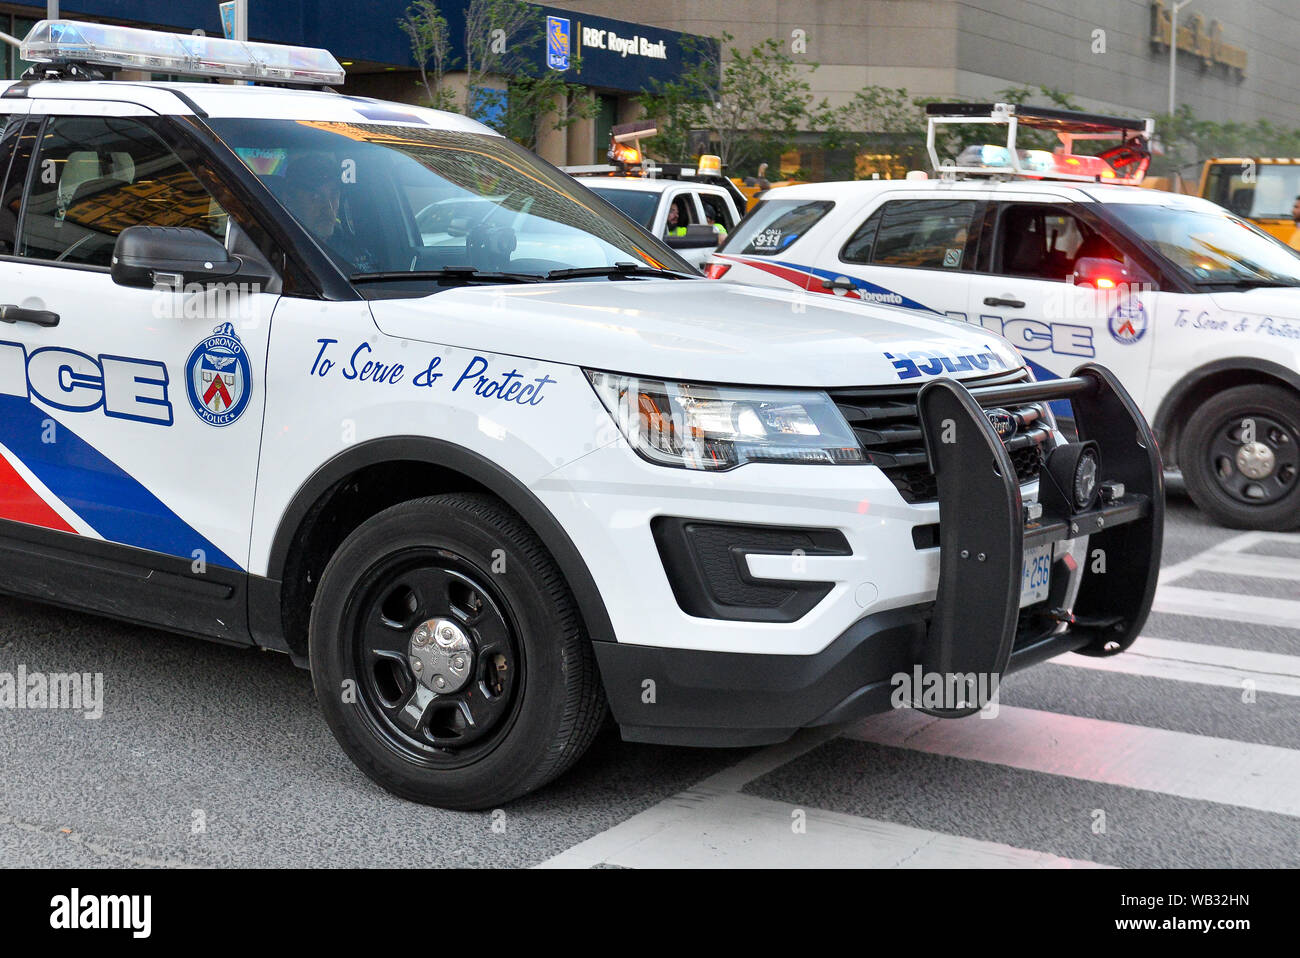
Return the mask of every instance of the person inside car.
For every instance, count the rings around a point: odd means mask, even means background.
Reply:
[[[687,225],[689,221],[680,198],[673,201],[667,212],[667,226],[665,236],[685,236]]]
[[[344,230],[339,220],[339,211],[342,194],[342,181],[339,164],[326,154],[308,153],[293,158],[288,167],[280,193],[290,212],[321,244],[325,249],[348,266],[351,271],[365,271],[373,268],[373,257]]]

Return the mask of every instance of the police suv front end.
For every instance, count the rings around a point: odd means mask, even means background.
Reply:
[[[625,739],[696,745],[751,745],[778,742],[799,728],[845,721],[900,705],[900,675],[911,685],[904,704],[955,717],[988,704],[974,690],[996,688],[999,677],[1066,651],[1108,656],[1129,647],[1146,617],[1155,588],[1163,515],[1162,469],[1151,432],[1127,394],[1104,368],[1085,365],[1070,379],[1035,384],[1019,369],[969,378],[927,377],[923,384],[817,389],[717,386],[589,369],[586,374],[618,432],[617,439],[547,476],[535,490],[591,554],[618,558],[592,567],[619,640],[595,646],[607,694]],[[1071,402],[1081,438],[1070,443],[1055,429],[1047,404],[1055,399]],[[949,693],[923,697],[918,674]]]

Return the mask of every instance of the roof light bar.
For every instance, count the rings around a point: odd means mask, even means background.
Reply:
[[[1089,181],[1122,182],[1122,178],[1101,156],[1055,153],[1042,150],[1016,149],[1016,162],[1012,160],[1010,151],[1002,145],[984,144],[966,147],[957,158],[956,166],[962,169],[977,169],[987,173],[1014,172],[1023,177],[1053,179],[1069,178]]]
[[[1009,104],[939,103],[928,104],[927,148],[934,171],[949,179],[961,174],[996,175],[1045,179],[1109,182],[1128,185],[1140,185],[1150,160],[1148,145],[1155,129],[1153,119],[1133,119],[1058,109]],[[1007,130],[1006,147],[988,145],[969,147],[954,161],[940,162],[936,148],[937,126],[960,124],[1003,125]],[[1020,126],[1055,133],[1062,144],[1059,152],[1016,149],[1017,134]],[[1099,140],[1117,138],[1120,144],[1096,157],[1073,153],[1076,140]]]
[[[345,72],[331,53],[322,49],[230,40],[222,38],[162,32],[127,27],[63,20],[42,20],[33,27],[21,45],[21,59],[37,63],[66,63],[143,71],[309,85],[338,85],[344,81]]]

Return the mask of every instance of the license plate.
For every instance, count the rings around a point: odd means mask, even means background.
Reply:
[[[1022,569],[1022,584],[1019,604],[1021,608],[1046,599],[1049,593],[1051,564],[1052,560],[1052,546],[1049,544],[1024,551]]]

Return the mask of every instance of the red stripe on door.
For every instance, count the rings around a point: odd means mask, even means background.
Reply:
[[[808,291],[822,294],[839,295],[845,298],[860,299],[859,294],[854,291],[834,290],[823,286],[820,277],[773,263],[738,257],[730,257],[723,254],[715,254],[720,258],[732,259],[737,263],[756,268],[774,275]]]
[[[72,533],[77,532],[33,490],[6,459],[0,456],[0,518],[6,519]]]

